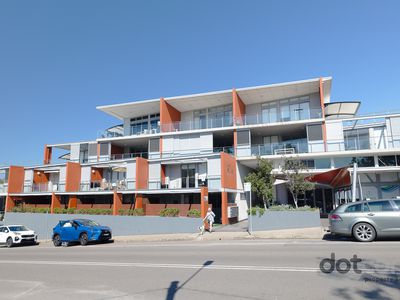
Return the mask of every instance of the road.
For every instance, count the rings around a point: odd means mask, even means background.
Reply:
[[[207,242],[203,241],[150,243],[119,243],[99,245],[62,247],[56,248],[47,243],[38,246],[11,248],[0,248],[0,299],[6,299],[203,299],[400,299],[400,260],[399,251],[400,241],[381,241],[367,244],[350,241],[285,240],[235,240]],[[344,275],[335,270],[331,273],[321,273],[319,266],[321,260],[331,256],[333,252],[337,261],[341,258],[350,259],[354,255],[363,260],[356,265],[362,273],[358,274],[352,269]],[[343,262],[342,269],[347,266]]]

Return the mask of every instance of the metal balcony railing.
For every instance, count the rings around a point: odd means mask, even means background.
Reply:
[[[118,160],[129,159],[139,157],[148,159],[148,152],[138,152],[136,153],[130,153],[118,154],[114,154],[110,156],[110,160]]]

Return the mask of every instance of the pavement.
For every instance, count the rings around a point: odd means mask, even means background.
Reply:
[[[0,248],[0,299],[195,299],[399,299],[400,291],[400,259],[398,252],[400,241],[389,240],[370,243],[357,243],[350,239],[338,240],[304,239],[264,239],[210,240],[199,239],[188,241],[139,242],[117,240],[112,244],[103,244],[86,246],[54,247],[43,242],[40,246]],[[335,265],[325,264],[327,271],[332,266],[331,273],[323,273],[320,268],[320,264],[323,259],[331,257],[333,252],[336,262],[340,259],[339,270],[346,271],[347,263],[351,264],[348,271],[340,273]],[[349,261],[355,256],[362,260],[355,265]]]

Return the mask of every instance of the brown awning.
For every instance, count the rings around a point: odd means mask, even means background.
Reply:
[[[322,184],[331,186],[333,188],[339,188],[349,186],[351,185],[351,180],[350,173],[347,168],[348,167],[344,167],[342,168],[334,169],[329,171],[310,176],[305,179],[309,181]]]

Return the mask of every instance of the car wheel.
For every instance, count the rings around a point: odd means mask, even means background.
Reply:
[[[55,247],[57,247],[61,246],[61,241],[60,234],[59,236],[58,234],[54,236],[53,239],[53,243]]]
[[[82,233],[80,237],[80,244],[83,246],[87,245],[88,241],[88,237],[86,233]]]
[[[8,239],[7,237],[6,244],[7,248],[11,248],[13,245],[13,241],[11,237],[9,237]]]
[[[361,242],[370,242],[376,239],[376,232],[375,228],[371,225],[367,223],[357,223],[353,228],[353,235],[355,239]]]

